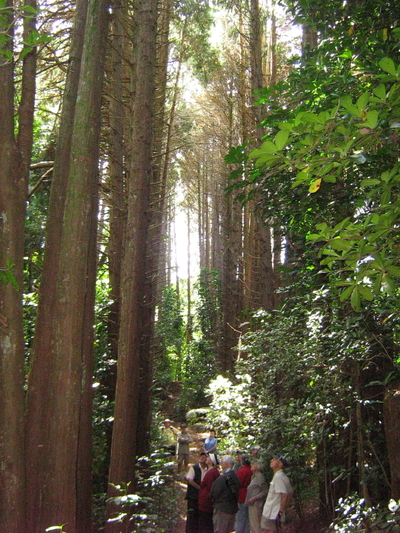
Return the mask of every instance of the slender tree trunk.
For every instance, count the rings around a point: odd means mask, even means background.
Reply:
[[[157,0],[136,0],[135,11],[137,27],[137,37],[135,49],[137,69],[135,73],[136,85],[136,97],[134,101],[132,125],[132,146],[136,146],[132,156],[128,188],[128,208],[122,267],[121,291],[121,324],[119,338],[119,355],[114,423],[109,480],[110,484],[131,483],[134,479],[134,470],[138,425],[138,413],[140,382],[140,348],[141,344],[140,315],[148,302],[144,301],[146,265],[143,259],[146,255],[150,218],[150,189],[152,169],[154,88],[156,49]],[[108,523],[107,531],[115,531],[117,526]],[[113,512],[113,507],[109,506],[109,514]]]
[[[0,263],[1,275],[11,269],[16,279],[16,286],[2,277],[0,283],[0,394],[2,405],[0,412],[0,453],[2,464],[0,471],[0,480],[3,491],[0,499],[1,533],[19,533],[25,530],[24,455],[24,398],[23,394],[24,376],[24,347],[22,314],[23,254],[25,207],[27,186],[21,154],[14,137],[14,105],[13,64],[0,55],[0,161],[0,240],[1,244]],[[1,49],[12,52],[12,34],[9,39]]]
[[[1,47],[0,66],[0,162],[0,240],[1,244],[0,257],[0,376],[0,397],[2,401],[0,412],[0,455],[1,459],[0,480],[3,490],[0,506],[0,533],[19,533],[26,530],[25,518],[26,505],[25,492],[25,447],[24,424],[24,347],[22,301],[23,285],[24,231],[29,170],[32,148],[36,68],[36,48],[31,49],[24,57],[22,71],[21,98],[18,114],[18,140],[14,136],[14,66],[13,59],[8,59],[7,52],[12,57],[14,49],[14,7],[12,2],[6,2],[2,22],[6,30]],[[25,43],[36,26],[36,16],[31,16],[24,19],[23,36]],[[29,1],[24,4],[36,12],[36,2]],[[9,277],[10,271],[13,278]]]
[[[391,497],[396,501],[400,499],[400,456],[398,446],[399,448],[400,436],[400,426],[399,422],[400,418],[400,383],[393,382],[386,390],[384,402],[384,424],[389,460],[391,479]]]
[[[120,319],[120,292],[122,253],[126,214],[125,203],[124,162],[125,110],[124,99],[125,95],[124,86],[124,21],[126,21],[126,6],[124,0],[114,0],[111,28],[111,67],[109,92],[110,90],[110,141],[109,164],[109,196],[110,200],[109,221],[109,229],[110,235],[108,243],[109,270],[110,280],[110,306],[107,320],[109,347],[109,358],[113,361],[118,361],[118,335]],[[109,366],[106,389],[110,399],[114,400],[115,396],[116,376],[117,371],[115,363]]]

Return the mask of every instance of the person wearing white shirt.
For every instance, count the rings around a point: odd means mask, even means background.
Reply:
[[[286,515],[285,514],[291,499],[293,491],[290,481],[288,477],[283,470],[288,464],[286,459],[282,455],[278,454],[271,459],[270,465],[274,473],[269,489],[267,497],[263,508],[261,520],[261,533],[276,533],[278,530],[278,524],[285,522]]]

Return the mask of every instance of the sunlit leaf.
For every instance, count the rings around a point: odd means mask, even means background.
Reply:
[[[318,191],[320,188],[322,182],[322,178],[321,178],[314,180],[309,187],[309,191],[310,193],[314,193]]]
[[[276,147],[278,150],[282,150],[286,146],[289,136],[289,131],[287,130],[280,130],[275,137],[275,143]]]

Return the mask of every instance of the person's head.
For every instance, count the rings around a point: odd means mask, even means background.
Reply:
[[[221,458],[221,466],[224,471],[232,468],[234,464],[234,460],[232,456],[228,455],[226,455]]]
[[[242,466],[249,466],[250,464],[250,459],[249,455],[245,454],[242,454],[241,458],[241,462]]]
[[[209,453],[207,456],[207,466],[210,468],[219,464],[218,456],[217,455],[213,453]]]
[[[210,429],[209,438],[215,438],[216,433],[214,429]]]
[[[165,419],[163,423],[164,423],[164,427],[167,428],[169,428],[171,424],[171,420],[167,419]]]
[[[251,455],[257,457],[260,455],[261,447],[257,445],[255,446],[253,446],[251,450]]]
[[[185,423],[181,423],[180,426],[180,428],[182,432],[186,432],[187,430],[187,424]]]
[[[201,454],[200,452],[199,463],[203,466],[205,466],[207,461],[207,454],[203,452]]]
[[[242,450],[237,450],[236,453],[236,458],[239,464],[240,462],[241,464],[241,458],[244,453]]]
[[[288,462],[286,458],[281,454],[275,454],[271,460],[270,465],[273,471],[275,472],[284,468],[288,466]]]
[[[251,469],[253,474],[257,472],[261,472],[262,470],[262,465],[261,461],[257,460],[253,461],[252,461],[251,465]]]

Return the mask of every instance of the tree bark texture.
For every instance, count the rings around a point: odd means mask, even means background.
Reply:
[[[71,41],[69,64],[63,98],[60,127],[58,138],[50,197],[42,278],[39,290],[39,300],[28,382],[26,436],[27,434],[27,501],[28,531],[34,531],[40,523],[42,492],[45,485],[46,469],[45,463],[48,452],[48,425],[49,419],[47,410],[51,397],[51,390],[47,386],[47,378],[52,371],[51,347],[53,332],[53,324],[60,253],[60,247],[70,164],[70,155],[74,120],[87,13],[87,0],[77,0],[76,9]]]
[[[156,48],[157,0],[138,0],[135,4],[135,12],[137,28],[137,37],[135,49],[137,67],[135,73],[135,99],[133,103],[132,134],[132,144],[135,148],[129,170],[127,222],[124,243],[121,286],[122,291],[121,308],[121,324],[119,338],[117,386],[109,481],[113,484],[128,483],[134,481],[134,466],[135,462],[138,416],[138,401],[140,378],[140,346],[141,342],[140,319],[141,312],[148,302],[144,301],[145,293],[145,264],[150,218],[150,190],[152,167],[154,87]],[[113,531],[113,525],[108,524],[107,531]]]
[[[391,497],[397,501],[400,499],[400,456],[399,452],[400,432],[400,384],[398,383],[392,383],[386,390],[384,401],[384,423],[386,440],[388,452],[391,478]]]
[[[65,154],[69,163],[68,179],[65,190],[65,207],[61,227],[59,249],[56,244],[58,257],[55,266],[56,283],[53,304],[53,319],[47,325],[48,351],[42,354],[52,361],[45,379],[38,383],[36,401],[46,408],[46,418],[40,444],[42,456],[37,465],[31,462],[28,492],[34,483],[35,472],[41,483],[36,494],[31,499],[31,508],[39,507],[33,516],[29,516],[28,533],[42,531],[47,527],[64,524],[64,530],[68,533],[86,532],[91,530],[91,507],[90,503],[91,483],[91,434],[93,351],[93,329],[98,191],[98,169],[100,122],[100,109],[108,15],[108,4],[106,0],[94,1],[88,3],[80,77],[73,117],[72,137],[66,141],[70,146],[70,152]],[[37,441],[37,435],[32,432],[31,446]],[[36,415],[34,402],[31,413]]]
[[[25,447],[24,424],[24,343],[22,306],[24,239],[24,228],[28,190],[28,179],[32,148],[36,69],[36,47],[31,48],[25,56],[22,64],[21,99],[18,114],[18,139],[14,138],[14,63],[12,56],[14,49],[14,6],[12,2],[6,2],[2,22],[6,28],[1,48],[3,53],[0,57],[0,208],[0,270],[11,272],[14,277],[14,282],[5,278],[0,282],[0,396],[2,403],[0,410],[0,483],[3,488],[0,503],[0,533],[19,533],[25,530]],[[35,30],[36,16],[26,17],[23,23],[24,39],[28,39],[31,32]],[[29,7],[36,9],[36,2],[28,2]]]

